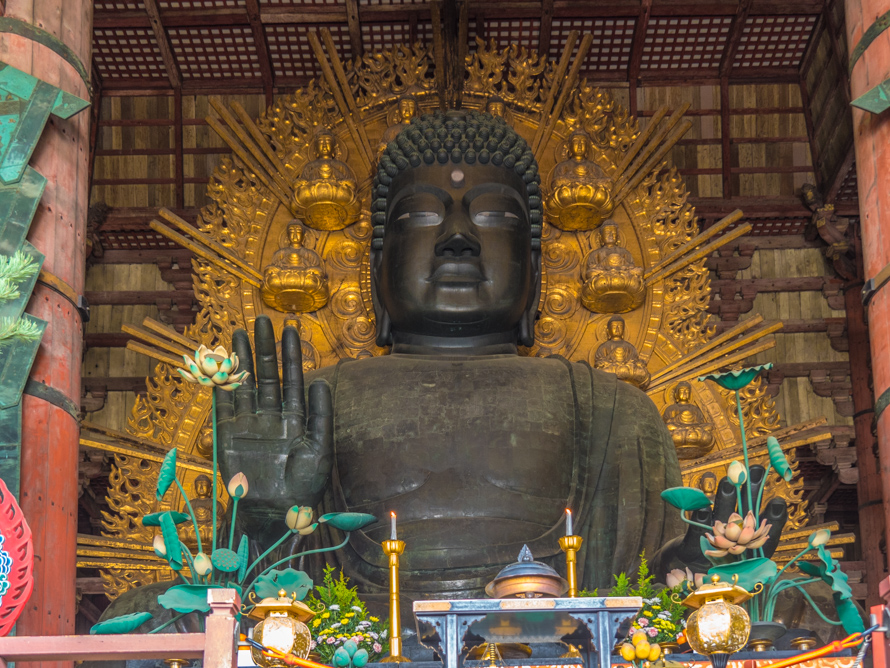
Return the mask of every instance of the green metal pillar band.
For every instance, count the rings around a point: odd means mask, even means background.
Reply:
[[[37,42],[47,47],[64,59],[72,66],[84,82],[91,97],[93,92],[89,74],[81,61],[72,49],[48,32],[34,25],[13,17],[0,17],[0,33],[6,33],[15,34]]]
[[[890,388],[887,388],[881,395],[876,402],[875,407],[875,423],[879,420],[883,412],[890,404]]]
[[[848,73],[852,74],[854,67],[857,62],[874,40],[890,26],[890,10],[882,15],[865,31],[852,51],[848,69]]]

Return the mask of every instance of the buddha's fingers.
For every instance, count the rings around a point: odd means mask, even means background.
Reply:
[[[256,411],[256,385],[253,355],[247,332],[241,328],[234,332],[232,341],[233,349],[239,360],[239,370],[247,371],[248,374],[240,386],[234,390],[234,405],[236,418],[245,415],[253,415]]]
[[[306,438],[310,443],[310,447],[316,448],[319,457],[329,457],[333,449],[333,415],[331,389],[327,382],[319,379],[312,382],[309,387],[308,398],[308,417],[306,427]]]
[[[761,516],[764,519],[770,524],[769,537],[763,547],[763,552],[766,557],[770,558],[776,550],[781,538],[781,534],[788,519],[787,505],[784,499],[777,497],[771,500],[766,506]]]
[[[736,511],[737,497],[735,488],[728,478],[724,477],[720,481],[717,492],[714,499],[713,514],[714,519],[723,522],[727,522],[731,514]],[[740,507],[737,511],[741,514],[742,510]]]
[[[305,412],[304,381],[303,375],[301,343],[296,328],[290,325],[286,325],[283,332],[282,341],[283,413],[296,416],[298,423],[302,423]]]
[[[257,399],[259,412],[266,414],[280,414],[282,409],[281,386],[279,377],[274,328],[270,319],[266,316],[259,316],[255,322],[255,331]]]

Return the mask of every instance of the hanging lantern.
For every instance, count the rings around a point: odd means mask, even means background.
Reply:
[[[733,584],[721,583],[718,575],[713,575],[711,583],[704,585],[690,594],[682,603],[688,607],[695,609],[687,621],[686,635],[688,643],[696,653],[709,656],[713,668],[725,668],[730,655],[740,650],[747,644],[751,628],[750,618],[745,610],[737,605],[751,598],[752,594],[736,584],[738,577],[734,577]]]
[[[261,620],[254,630],[253,638],[260,644],[285,654],[292,654],[303,659],[307,658],[310,651],[311,634],[305,622],[311,619],[315,614],[309,607],[293,598],[288,598],[286,590],[278,591],[278,598],[271,597],[263,599],[248,615],[252,618]],[[251,652],[254,663],[263,668],[289,668],[288,664],[281,660],[266,656],[256,648],[252,648]]]

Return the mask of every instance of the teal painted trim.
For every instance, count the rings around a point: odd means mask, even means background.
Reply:
[[[46,179],[36,171],[28,167],[18,183],[7,186],[0,185],[0,254],[9,256],[13,254],[23,246],[34,215],[47,183]]]
[[[879,114],[890,108],[890,79],[888,79],[854,100],[849,104],[874,114]]]
[[[38,265],[38,272],[36,272],[29,278],[18,285],[19,297],[5,302],[0,302],[0,318],[17,318],[21,317],[30,298],[34,288],[39,278],[39,269],[43,264],[45,256],[41,253],[28,242],[26,241],[21,249],[32,256]]]
[[[868,48],[878,36],[884,32],[890,25],[890,10],[876,19],[874,23],[865,31],[851,53],[848,69],[848,74],[852,74],[855,65]]]
[[[30,98],[39,84],[49,85],[39,79],[5,63],[0,62],[0,88],[17,97],[26,100]],[[90,102],[53,86],[58,93],[52,102],[51,113],[59,118],[67,119],[89,106]]]
[[[5,408],[15,405],[19,402],[30,373],[31,368],[47,325],[45,321],[25,313],[22,317],[38,326],[40,330],[40,336],[35,340],[13,340],[0,343],[0,408]]]
[[[82,62],[72,49],[48,32],[34,25],[12,17],[0,17],[0,33],[10,33],[19,35],[37,42],[49,48],[56,53],[72,66],[83,81],[92,96],[93,90],[89,75]]]
[[[20,448],[22,428],[21,402],[15,405],[0,409],[0,477],[14,495],[19,499],[20,473]]]

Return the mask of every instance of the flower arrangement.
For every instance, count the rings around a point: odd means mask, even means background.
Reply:
[[[349,580],[341,573],[335,579],[333,567],[325,567],[323,583],[317,586],[305,601],[308,606],[316,612],[316,616],[309,624],[313,637],[311,647],[325,663],[331,663],[337,650],[351,641],[355,644],[358,651],[366,650],[372,662],[376,662],[389,648],[388,630],[379,618],[369,614],[365,605],[359,598],[355,587],[350,588],[348,584]]]
[[[763,500],[769,476],[773,472],[786,481],[793,479],[794,472],[779,443],[773,436],[767,439],[768,462],[766,467],[751,465],[739,392],[770,364],[722,373],[711,374],[698,379],[713,381],[725,389],[734,391],[740,428],[743,461],[734,461],[728,466],[725,487],[736,497],[732,508],[722,508],[733,512],[723,519],[716,517],[717,509],[709,497],[697,488],[677,487],[663,491],[661,498],[681,511],[681,520],[703,531],[700,540],[701,553],[712,564],[707,576],[719,575],[723,581],[734,581],[748,591],[759,595],[744,603],[752,622],[770,621],[773,617],[778,596],[784,591],[796,588],[826,624],[843,627],[848,634],[864,631],[863,621],[852,599],[852,591],[839,564],[825,547],[830,539],[830,532],[824,529],[812,532],[803,550],[781,568],[770,558],[777,545],[781,528],[768,523],[766,511],[770,501]],[[837,620],[827,618],[803,587],[819,581],[827,583],[832,589]],[[782,577],[794,564],[803,573],[802,577]],[[708,523],[690,519],[685,513],[699,511],[698,519],[709,517]],[[817,558],[811,562],[801,560],[811,552]],[[688,578],[683,584],[691,586]]]

